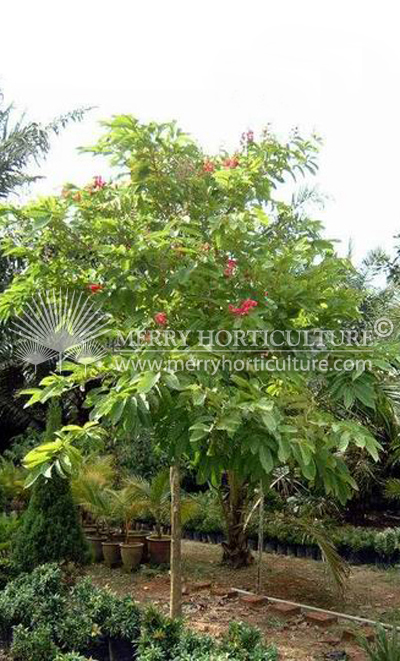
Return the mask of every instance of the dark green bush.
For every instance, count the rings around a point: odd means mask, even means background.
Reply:
[[[14,562],[10,558],[6,557],[0,557],[0,590],[4,589],[6,585],[18,575],[18,569]]]
[[[54,474],[50,481],[40,477],[34,484],[28,508],[24,514],[22,524],[16,536],[13,558],[23,571],[29,571],[39,565],[50,562],[71,561],[80,564],[88,562],[90,556],[88,547],[84,538],[79,519],[77,509],[73,501],[69,481]]]
[[[20,519],[14,514],[10,514],[2,513],[0,516],[0,544],[12,541],[13,538],[20,524]]]
[[[73,609],[78,613],[83,612],[90,613],[91,622],[105,635],[111,638],[120,638],[134,643],[138,640],[140,631],[140,613],[139,609],[131,597],[119,598],[105,590],[94,587],[88,578],[78,583],[73,589],[71,593],[70,599]]]
[[[205,656],[216,651],[217,647],[216,641],[212,637],[205,635],[201,635],[188,630],[184,630],[179,643],[178,652],[179,658],[190,659],[197,658],[202,655]]]
[[[61,569],[55,563],[36,568],[31,574],[23,574],[10,582],[0,594],[0,633],[3,638],[8,638],[13,625],[21,625],[25,627],[32,628],[43,625],[52,627],[65,613],[68,593],[68,585],[64,582]]]
[[[141,633],[139,641],[139,659],[149,661],[149,659],[155,660],[159,658],[163,661],[167,661],[174,659],[182,634],[182,624],[180,620],[172,620],[161,613],[153,607],[149,607],[144,613],[142,617]]]
[[[10,641],[12,636],[12,658],[18,661],[80,661],[92,654],[96,659],[96,652],[110,641],[119,650],[122,643],[140,661],[276,661],[276,649],[263,646],[258,630],[243,624],[232,624],[227,634],[220,643],[207,636],[198,635],[183,629],[181,621],[170,619],[151,607],[142,613],[130,597],[118,598],[106,590],[94,587],[87,578],[71,585],[71,575],[55,563],[36,568],[31,574],[23,574],[8,584],[0,594],[0,634],[3,639]]]
[[[58,652],[54,660],[55,661],[88,661],[87,657],[82,656],[74,652],[70,653],[66,653]]]
[[[12,659],[15,661],[50,661],[54,660],[57,654],[57,648],[52,640],[51,631],[50,627],[42,626],[38,627],[33,631],[23,627],[22,625],[17,625],[13,631],[13,640],[10,650]]]
[[[229,627],[229,632],[225,635],[221,644],[222,649],[229,655],[228,659],[234,659],[238,661],[274,661],[278,658],[276,650],[274,646],[267,647],[263,644],[260,631],[250,625],[239,622],[232,622]]]

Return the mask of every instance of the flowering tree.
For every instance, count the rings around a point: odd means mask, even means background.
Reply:
[[[250,561],[243,525],[244,510],[252,485],[268,484],[274,467],[284,464],[296,464],[306,480],[345,501],[355,484],[342,455],[349,443],[364,448],[377,460],[377,442],[359,423],[336,419],[319,397],[327,379],[311,365],[302,370],[258,366],[255,360],[314,354],[315,349],[302,341],[295,347],[281,334],[278,347],[266,348],[261,331],[296,332],[318,328],[337,329],[351,324],[359,315],[360,292],[350,286],[351,264],[335,255],[332,243],[321,238],[321,223],[308,218],[303,206],[279,201],[279,186],[288,178],[316,172],[317,138],[304,139],[295,131],[286,143],[281,143],[267,130],[257,140],[251,131],[243,135],[236,153],[208,156],[173,124],[141,124],[131,116],[120,116],[107,123],[105,135],[91,151],[109,155],[115,168],[114,182],[106,182],[99,176],[84,190],[68,185],[60,197],[45,198],[21,208],[3,207],[4,251],[25,261],[26,267],[0,299],[0,315],[5,319],[18,313],[37,290],[66,289],[89,293],[109,317],[107,340],[122,343],[125,354],[117,356],[110,350],[93,365],[68,362],[31,393],[30,404],[58,396],[76,387],[84,388],[91,419],[132,433],[141,425],[153,425],[171,455],[173,496],[173,614],[179,613],[179,509],[177,505],[180,458],[185,455],[193,461],[201,481],[209,481],[219,490],[229,530],[223,557],[237,567]],[[134,348],[127,338],[138,340]]]

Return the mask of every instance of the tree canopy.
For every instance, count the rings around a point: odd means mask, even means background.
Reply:
[[[256,140],[252,132],[243,135],[236,152],[208,155],[174,124],[142,124],[130,116],[117,116],[107,123],[104,136],[90,151],[110,156],[116,175],[109,183],[98,176],[82,190],[69,183],[60,197],[46,197],[22,207],[4,205],[1,211],[5,254],[23,260],[26,266],[1,296],[0,315],[5,321],[19,313],[38,290],[74,291],[92,296],[108,318],[108,343],[115,342],[139,330],[142,340],[136,348],[125,346],[124,362],[108,348],[102,359],[90,365],[66,361],[61,372],[44,378],[41,388],[31,390],[30,404],[64,394],[74,388],[84,388],[91,419],[133,433],[140,426],[156,425],[161,443],[167,443],[172,456],[188,455],[196,465],[200,479],[218,484],[224,471],[235,470],[251,481],[267,479],[276,465],[293,463],[299,467],[305,479],[345,501],[355,484],[343,458],[348,445],[364,448],[376,461],[380,444],[358,420],[344,420],[321,394],[329,390],[329,376],[312,367],[305,370],[279,369],[279,356],[314,356],[315,347],[285,345],[267,350],[269,357],[277,361],[275,370],[258,370],[251,361],[267,352],[261,344],[245,351],[229,340],[234,331],[291,331],[351,328],[359,319],[363,293],[351,283],[354,271],[349,261],[336,255],[333,243],[323,237],[321,223],[309,217],[304,205],[282,201],[281,184],[316,171],[317,137],[302,138],[296,130],[283,144],[268,129]],[[186,331],[188,335],[186,345],[154,347],[148,340],[154,330]],[[213,371],[203,360],[240,359],[239,369],[230,370],[221,361]],[[198,331],[219,333],[225,339],[223,348],[213,339],[199,344]],[[350,378],[359,385],[362,400],[365,374],[354,370]],[[187,363],[185,369],[171,367],[170,359]],[[334,357],[326,346],[326,359],[330,367]],[[204,362],[195,369],[186,367],[201,358]]]

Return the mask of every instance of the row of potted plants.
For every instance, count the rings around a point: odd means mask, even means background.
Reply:
[[[122,564],[127,571],[132,571],[142,563],[149,563],[157,565],[168,564],[170,559],[170,550],[171,540],[170,536],[153,534],[150,530],[128,530],[123,534],[118,531],[107,532],[94,526],[85,526],[85,534],[91,548],[93,560],[99,562],[104,560],[105,564],[111,568]]]
[[[325,530],[342,557],[353,564],[367,564],[392,565],[400,562],[400,528],[388,528],[382,530],[345,525],[341,526],[330,523],[325,526]],[[274,519],[266,522],[264,528],[264,548],[266,552],[273,552],[285,555],[290,555],[315,559],[321,559],[321,552],[318,546],[305,540],[304,530],[277,514]],[[218,530],[214,520],[212,527],[206,519],[203,526],[201,520],[186,522],[183,534],[185,538],[206,543],[221,544],[225,537],[222,521]],[[256,549],[258,544],[256,527],[249,530],[249,544],[251,548]]]

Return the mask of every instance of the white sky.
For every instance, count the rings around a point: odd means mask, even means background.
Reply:
[[[390,250],[393,235],[400,230],[400,213],[398,207],[398,156],[400,149],[400,75],[399,4],[394,0],[247,0],[243,3],[232,0],[148,0],[78,1],[16,0],[3,3],[0,15],[0,86],[21,111],[26,109],[30,118],[44,121],[80,105],[98,106],[81,125],[67,130],[55,143],[50,157],[42,170],[47,179],[35,187],[36,193],[58,191],[65,180],[83,184],[94,174],[108,174],[104,163],[77,154],[76,146],[93,143],[98,131],[97,120],[127,111],[143,119],[176,120],[209,149],[235,144],[242,130],[258,129],[270,121],[279,134],[298,124],[304,131],[316,129],[325,140],[317,183],[332,198],[321,215],[330,237],[342,239],[344,252],[349,239],[353,238],[356,260],[378,245]]]

